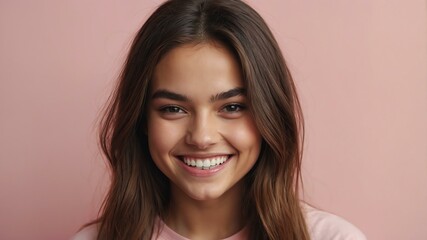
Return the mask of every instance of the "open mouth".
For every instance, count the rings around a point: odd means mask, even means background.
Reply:
[[[216,167],[225,163],[230,159],[232,155],[220,155],[222,156],[218,156],[206,158],[200,158],[190,157],[180,156],[179,159],[184,162],[188,166],[204,170],[211,169]]]

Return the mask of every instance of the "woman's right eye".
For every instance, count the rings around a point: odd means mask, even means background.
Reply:
[[[177,106],[164,106],[159,109],[160,112],[168,114],[185,113],[185,111],[181,108]]]

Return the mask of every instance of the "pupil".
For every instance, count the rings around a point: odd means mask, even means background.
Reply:
[[[237,106],[233,105],[232,105],[228,107],[228,110],[231,111],[235,111],[237,108]]]

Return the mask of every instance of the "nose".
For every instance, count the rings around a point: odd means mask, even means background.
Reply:
[[[210,115],[206,113],[207,114],[201,114],[194,116],[188,127],[186,137],[186,143],[199,149],[204,150],[217,143],[219,139],[219,135],[216,122],[215,121],[215,117]]]

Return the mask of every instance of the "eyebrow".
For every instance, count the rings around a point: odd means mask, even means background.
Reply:
[[[152,99],[164,98],[177,101],[186,102],[190,102],[190,100],[187,96],[164,89],[160,89],[155,92],[154,93],[151,98]],[[215,95],[210,97],[210,102],[213,102],[230,98],[241,95],[246,96],[246,90],[243,88],[237,87],[224,92],[219,93]]]
[[[210,99],[210,102],[214,102],[216,101],[223,100],[237,96],[244,95],[242,96],[246,96],[246,90],[243,88],[237,87],[224,92],[219,93],[214,96],[213,95]]]
[[[164,98],[178,101],[187,102],[189,101],[189,98],[184,95],[172,92],[164,89],[159,89],[161,90],[157,90],[152,96],[151,99],[153,99]]]

